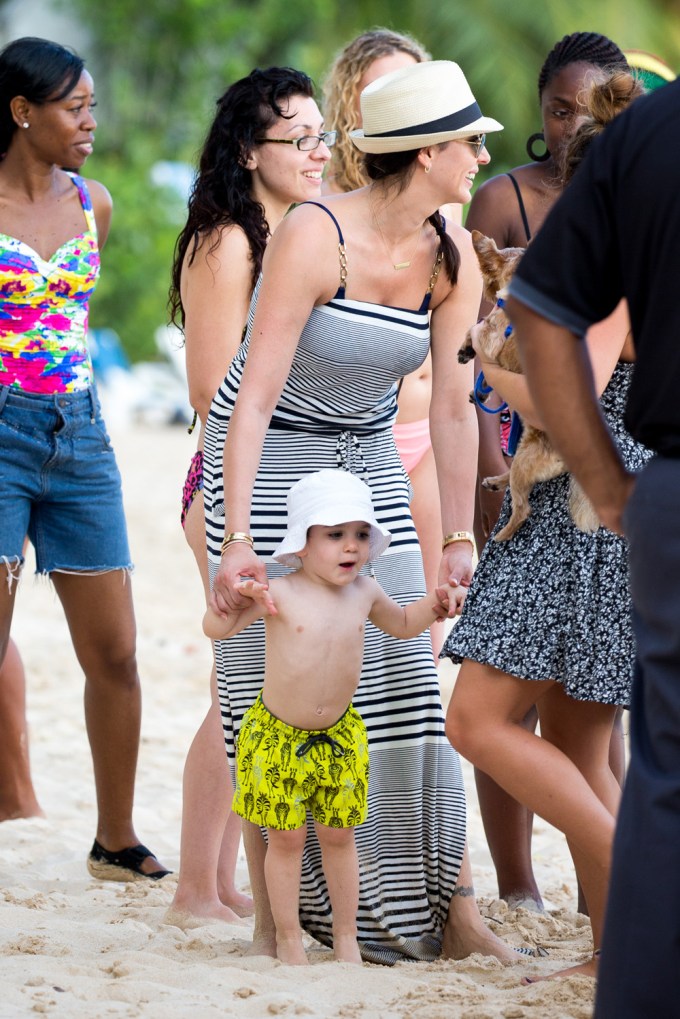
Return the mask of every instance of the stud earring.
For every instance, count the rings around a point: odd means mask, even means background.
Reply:
[[[30,125],[29,126],[29,122],[25,121],[21,124],[24,129],[28,129]]]

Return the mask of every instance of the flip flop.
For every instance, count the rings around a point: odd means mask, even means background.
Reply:
[[[141,868],[142,863],[149,857],[155,858],[154,854],[146,847],[141,844],[113,852],[106,849],[95,839],[87,861],[88,872],[96,879],[122,882],[135,881],[143,879],[157,881],[173,872],[163,869],[151,873],[145,873]]]

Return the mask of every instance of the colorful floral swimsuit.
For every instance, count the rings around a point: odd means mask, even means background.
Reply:
[[[78,191],[86,222],[86,231],[61,245],[48,260],[44,260],[29,244],[8,235],[0,234],[0,382],[16,391],[40,394],[69,393],[88,388],[93,384],[92,365],[87,343],[89,301],[98,280],[100,263],[96,223],[88,190],[82,178],[70,173],[70,177]]]

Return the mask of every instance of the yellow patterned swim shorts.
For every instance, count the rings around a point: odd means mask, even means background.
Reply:
[[[232,808],[240,816],[261,826],[281,830],[294,830],[305,824],[307,808],[317,822],[333,828],[355,827],[366,819],[369,767],[368,744],[365,726],[359,714],[351,705],[337,723],[326,730],[304,730],[289,725],[270,714],[259,694],[256,701],[246,712],[238,735],[236,751],[236,785]]]

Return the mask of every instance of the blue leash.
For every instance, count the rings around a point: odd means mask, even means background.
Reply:
[[[488,414],[498,414],[509,407],[505,402],[495,408],[488,408],[485,404],[484,400],[493,391],[493,387],[489,386],[486,382],[483,372],[480,372],[476,379],[472,395],[475,403],[482,411]]]
[[[507,409],[509,405],[505,402],[496,408],[487,408],[484,401],[494,389],[486,383],[483,372],[480,372],[475,382],[473,393],[474,402],[481,410],[488,414],[498,414]],[[513,411],[510,431],[508,441],[508,454],[513,457],[522,434],[523,428],[519,415]],[[508,339],[514,329],[509,323],[504,332],[504,339]],[[497,304],[502,310],[505,306],[505,299],[497,297]]]

